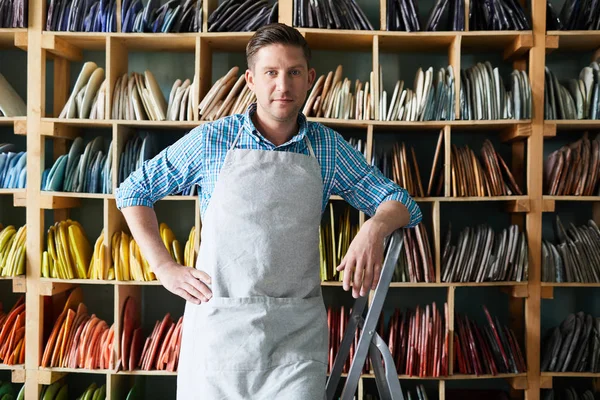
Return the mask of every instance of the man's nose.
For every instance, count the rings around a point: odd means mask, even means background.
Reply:
[[[289,89],[291,81],[291,77],[287,74],[283,73],[278,75],[277,80],[277,89],[282,92],[286,92]]]

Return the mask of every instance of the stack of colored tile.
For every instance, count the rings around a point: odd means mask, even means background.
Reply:
[[[81,137],[77,137],[72,143],[68,153],[58,157],[51,168],[43,170],[41,190],[48,191],[57,191],[87,193],[100,193],[107,194],[112,192],[112,141],[110,141],[106,150],[103,137],[99,136],[88,142],[85,146]]]
[[[92,249],[82,226],[78,222],[68,219],[56,223],[50,227],[47,233],[47,249],[42,255],[42,276],[47,277],[65,279],[87,279],[92,255]]]
[[[550,153],[544,164],[544,193],[553,196],[592,196],[600,194],[598,182],[600,178],[600,135],[596,135],[594,139],[590,141],[586,131],[582,138],[576,141],[563,146],[559,149]]]
[[[208,32],[234,32],[255,31],[260,27],[269,23],[275,23],[278,19],[278,1],[271,4],[266,0],[227,0],[222,2],[211,14],[208,19]]]
[[[227,74],[217,80],[199,104],[199,114],[200,120],[213,121],[222,117],[239,113],[243,113],[250,104],[256,100],[256,96],[249,88],[245,81],[244,74],[237,77],[240,68],[236,66],[229,70]]]
[[[105,99],[107,94],[107,86],[105,78],[105,70],[93,62],[85,62],[79,75],[69,98],[58,118],[97,119],[106,119]]]
[[[316,81],[304,107],[303,114],[308,117],[319,117],[341,119],[373,120],[376,117],[374,105],[373,74],[371,73],[368,81],[364,83],[358,80],[355,81],[353,91],[351,80],[342,76],[343,69],[340,64],[336,69],[335,74],[332,70],[326,75],[321,75]]]
[[[447,376],[449,372],[449,312],[447,302],[444,306],[445,319],[434,302],[432,306],[428,305],[424,308],[418,305],[415,310],[407,310],[403,312],[396,309],[390,321],[387,335],[383,337],[387,342],[395,362],[398,373],[410,376],[429,377]]]
[[[139,368],[143,370],[164,370],[173,372],[177,370],[181,340],[183,316],[175,323],[169,314],[165,315],[162,321],[157,321],[150,336],[142,344],[143,334],[138,315],[138,308],[133,298],[129,297],[125,301],[121,318],[122,324],[121,353],[118,369],[127,370],[134,370]]]
[[[521,195],[522,192],[516,182],[510,169],[490,141],[486,139],[482,147],[480,160],[478,159],[472,149],[467,145],[463,147],[459,147],[453,144],[451,155],[451,196],[456,197],[463,197],[474,196],[478,197],[489,196],[500,196]]]
[[[493,319],[485,306],[483,308],[489,325],[481,327],[465,315],[456,314],[456,333],[454,337],[455,373],[466,374],[485,375],[489,374],[494,375],[501,373],[522,373],[526,371],[525,361],[514,332],[509,328],[500,324],[498,318]]]
[[[8,365],[23,364],[25,361],[25,300],[23,295],[15,304],[10,311],[6,315],[2,310],[2,303],[0,303],[0,363]]]
[[[87,308],[83,302],[83,297],[80,286],[70,292],[63,310],[56,320],[53,328],[44,349],[41,363],[41,367],[55,367],[97,369],[111,369],[113,365],[113,346],[115,333],[114,326],[109,326],[107,322],[99,318],[95,314],[89,315]]]
[[[24,225],[17,230],[12,224],[4,228],[0,225],[0,255],[0,276],[14,277],[25,274],[26,233],[26,225]]]

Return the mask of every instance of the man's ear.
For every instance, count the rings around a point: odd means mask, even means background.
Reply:
[[[245,79],[248,86],[251,91],[254,92],[254,86],[255,88],[254,80],[253,71],[252,73],[251,69],[247,69],[245,73]]]
[[[309,90],[312,89],[314,82],[315,84],[316,72],[314,68],[310,68],[308,72],[308,76]]]

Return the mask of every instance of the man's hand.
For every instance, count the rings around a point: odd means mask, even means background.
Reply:
[[[346,254],[337,269],[337,271],[344,271],[343,288],[348,292],[351,282],[353,288],[352,293],[354,298],[365,296],[370,289],[375,289],[379,281],[383,261],[384,241],[385,237],[377,226],[375,220],[368,220],[363,225],[356,236],[352,241]]]
[[[403,203],[393,200],[389,200],[380,204],[374,216],[365,222],[351,243],[348,250],[341,263],[336,269],[340,271],[344,270],[343,289],[348,291],[352,282],[354,298],[365,296],[370,289],[375,289],[379,281],[383,262],[384,242],[385,238],[395,230],[407,225],[411,219],[407,208]]]
[[[209,275],[204,272],[191,267],[182,266],[173,261],[161,265],[155,268],[154,272],[157,278],[166,289],[192,303],[197,304],[209,301],[212,296],[212,292],[207,285],[211,283],[211,279]]]

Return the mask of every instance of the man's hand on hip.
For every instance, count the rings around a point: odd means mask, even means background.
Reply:
[[[346,254],[337,269],[337,271],[344,271],[343,288],[348,291],[352,283],[352,293],[354,298],[365,296],[371,289],[375,289],[379,281],[383,261],[384,241],[385,237],[377,226],[376,222],[372,220],[368,220],[363,225],[356,236],[352,241]]]
[[[206,285],[211,283],[211,279],[209,275],[204,272],[191,267],[185,267],[173,261],[161,265],[155,268],[154,272],[157,278],[166,289],[192,303],[197,304],[208,301],[213,296],[210,288]]]

